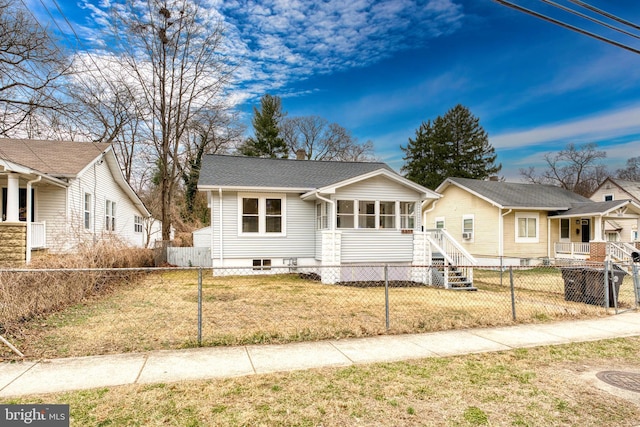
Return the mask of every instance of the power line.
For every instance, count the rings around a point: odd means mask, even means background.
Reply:
[[[636,29],[640,30],[640,26],[634,23],[607,12],[601,9],[595,7],[584,2],[579,0],[567,0],[575,4],[592,11],[618,22]]]
[[[516,10],[533,16],[546,21],[576,32],[593,38],[640,55],[640,50],[630,46],[602,36],[556,19],[543,14],[510,2],[506,0],[493,0],[498,3]]]
[[[585,19],[598,24],[602,26],[613,30],[637,39],[640,39],[639,35],[633,33],[617,27],[578,11],[562,5],[550,0],[539,0],[544,3],[548,4],[557,8]]]

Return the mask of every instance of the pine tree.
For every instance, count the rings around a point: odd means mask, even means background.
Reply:
[[[460,177],[478,179],[484,179],[499,172],[501,168],[501,164],[495,165],[497,156],[494,149],[489,143],[487,134],[479,123],[479,119],[472,115],[468,108],[458,105],[451,109],[442,117],[438,116],[433,122],[429,121],[423,123],[417,131],[415,140],[410,138],[407,147],[401,147],[406,156],[402,158],[405,162],[401,169],[408,178],[430,189],[434,189],[448,177]]]
[[[260,110],[254,107],[254,115],[252,122],[254,128],[255,136],[247,139],[243,145],[239,148],[239,152],[246,156],[280,158],[288,158],[288,149],[284,140],[280,135],[280,123],[286,114],[282,112],[281,100],[279,97],[266,94],[261,99],[261,106]]]

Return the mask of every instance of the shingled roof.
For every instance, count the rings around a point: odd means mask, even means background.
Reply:
[[[208,155],[203,158],[198,187],[271,188],[306,190],[312,190],[328,186],[371,172],[382,169],[395,173],[388,165],[380,162],[347,162],[280,159],[218,155]]]
[[[590,199],[556,186],[547,185],[505,182],[497,181],[486,181],[463,178],[448,178],[435,191],[442,192],[446,186],[453,184],[466,189],[504,208],[527,208],[554,211],[555,210],[566,210],[578,203],[593,203]]]
[[[0,158],[58,178],[74,177],[102,153],[109,148],[111,144],[101,143],[58,141],[11,139],[0,139]]]

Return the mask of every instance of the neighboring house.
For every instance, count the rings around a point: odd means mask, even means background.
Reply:
[[[70,251],[81,242],[93,241],[108,236],[115,236],[133,246],[145,246],[148,238],[158,227],[156,223],[150,233],[148,228],[150,215],[148,211],[124,178],[111,146],[107,144],[84,142],[66,142],[12,139],[0,139],[0,185],[2,189],[0,233],[2,237],[0,247],[6,261],[29,261],[33,249],[48,249],[54,252]]]
[[[210,243],[214,269],[218,267],[232,267],[264,272],[274,267],[293,266],[332,266],[336,268],[319,269],[324,283],[365,279],[349,276],[356,270],[344,267],[356,264],[399,264],[419,266],[429,265],[435,237],[426,235],[422,230],[420,207],[424,201],[438,199],[439,195],[399,175],[383,163],[341,162],[207,155],[203,160],[198,188],[206,193],[211,211]],[[416,269],[406,268],[406,275],[419,275]],[[458,251],[458,247],[451,241],[448,252]],[[378,280],[372,276],[365,280]],[[226,274],[222,269],[216,274]]]
[[[640,182],[629,181],[611,178],[607,178],[594,192],[590,197],[591,200],[596,201],[632,200],[640,205]],[[605,221],[605,238],[607,241],[624,242],[631,242],[638,241],[638,225],[636,221],[632,219],[621,219],[618,218]]]
[[[605,244],[605,226],[607,222],[627,219],[637,224],[640,220],[640,204],[630,200],[617,200],[596,202],[572,192],[550,185],[545,185],[478,180],[461,178],[448,178],[435,190],[442,195],[441,199],[429,201],[423,206],[426,228],[445,229],[470,253],[482,264],[490,265],[523,264],[542,262],[551,258],[574,258],[602,260],[616,250]],[[628,259],[634,248],[620,243],[620,251],[614,253],[618,259]]]

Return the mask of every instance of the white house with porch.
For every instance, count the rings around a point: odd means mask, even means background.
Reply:
[[[198,188],[207,194],[211,217],[211,225],[208,230],[214,274],[268,273],[277,266],[319,266],[323,283],[371,280],[357,275],[355,266],[381,264],[398,266],[394,280],[407,280],[431,284],[434,280],[448,288],[455,279],[449,265],[472,267],[474,260],[449,234],[440,230],[423,231],[421,206],[424,201],[440,198],[438,194],[402,177],[385,164],[376,162],[342,162],[208,155],[203,160]],[[435,258],[443,266],[435,279],[431,267]],[[466,285],[472,278],[472,269],[465,273],[457,272],[456,277],[464,276]]]
[[[110,237],[116,237],[133,246],[144,247],[158,227],[150,228],[150,214],[136,194],[124,178],[111,146],[107,144],[84,142],[69,142],[11,139],[0,139],[0,186],[2,190],[0,230],[0,253],[4,262],[16,264],[30,261],[32,250],[46,249],[53,252],[71,251],[79,244]]]

